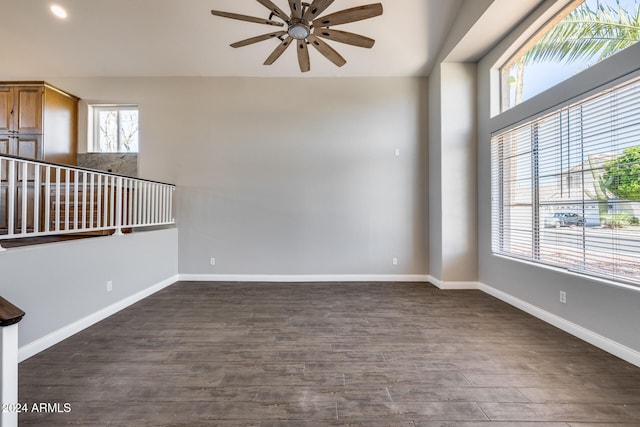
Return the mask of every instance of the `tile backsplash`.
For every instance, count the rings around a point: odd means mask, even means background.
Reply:
[[[137,153],[83,153],[77,155],[77,165],[81,167],[114,173],[127,176],[134,177],[138,177],[138,167],[137,163],[138,155]]]

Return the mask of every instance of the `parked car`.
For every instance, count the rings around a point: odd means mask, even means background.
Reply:
[[[545,227],[578,226],[583,226],[585,223],[584,217],[575,213],[565,212],[558,212],[549,217],[544,220]]]

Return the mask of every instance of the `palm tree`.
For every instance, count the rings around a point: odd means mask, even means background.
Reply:
[[[529,50],[517,61],[515,100],[517,105],[521,100],[522,96],[524,68],[527,64],[545,62],[556,62],[568,64],[581,60],[598,62],[635,43],[640,41],[640,0],[635,0],[635,10],[625,10],[617,0],[615,6],[606,5],[598,1],[596,7],[592,9],[586,2],[579,6],[548,32]]]

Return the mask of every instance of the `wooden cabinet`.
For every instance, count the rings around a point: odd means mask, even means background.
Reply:
[[[77,148],[77,110],[78,98],[43,82],[0,82],[0,153],[64,164],[76,165]]]
[[[41,134],[43,131],[43,87],[37,86],[19,86],[11,87],[12,111],[9,112],[13,121],[13,128],[17,133],[28,134]]]
[[[76,165],[77,141],[77,122],[78,98],[44,82],[0,82],[0,153],[31,159],[71,165]],[[8,210],[7,195],[8,179],[6,170],[2,170],[0,178],[0,232],[8,229]],[[31,227],[33,222],[31,217],[28,222]],[[34,196],[27,194],[27,200]],[[32,182],[29,187],[33,193]],[[29,178],[34,175],[30,171]],[[21,213],[16,212],[16,218]]]
[[[0,86],[0,135],[13,137],[25,135],[41,135],[43,132],[43,88],[36,86]]]
[[[0,133],[9,133],[9,131],[13,129],[13,122],[12,107],[13,103],[12,98],[12,88],[0,86]]]

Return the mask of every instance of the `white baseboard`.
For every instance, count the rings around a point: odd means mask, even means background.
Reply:
[[[626,361],[636,366],[640,367],[640,352],[612,340],[554,314],[549,312],[511,295],[483,283],[479,283],[478,289],[528,313],[560,329],[597,347]]]
[[[305,282],[311,283],[316,282],[428,282],[428,275],[223,275],[201,274],[179,274],[179,281],[201,281],[224,282]]]
[[[181,274],[167,279],[90,315],[20,348],[18,352],[19,363],[98,322],[178,281],[251,282],[364,282],[428,282],[443,290],[456,290],[469,289],[480,290],[528,313],[556,327],[630,363],[640,367],[640,352],[623,345],[502,291],[480,282],[466,282],[442,281],[430,275],[215,275]]]
[[[435,276],[427,275],[428,281],[438,288],[442,290],[478,290],[480,287],[480,283],[472,281],[443,281],[434,277]]]
[[[87,316],[30,343],[18,349],[18,360],[21,362],[54,345],[75,334],[147,297],[173,284],[178,281],[178,275],[175,275],[139,292]]]

